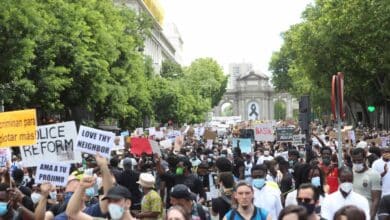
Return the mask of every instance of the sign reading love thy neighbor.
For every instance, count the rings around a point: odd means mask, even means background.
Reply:
[[[77,138],[76,145],[75,149],[81,152],[88,153],[94,155],[99,154],[104,157],[109,158],[110,154],[111,147],[115,144],[113,144],[115,138],[115,134],[114,133],[105,131],[84,126],[80,126],[79,132]]]
[[[56,186],[66,186],[70,168],[70,163],[48,163],[44,162],[39,164],[38,163],[35,181],[36,184],[42,183],[49,182]]]
[[[34,167],[38,165],[41,161],[50,162],[60,162],[77,163],[81,163],[81,154],[74,151],[74,146],[76,142],[77,134],[76,126],[74,121],[65,122],[41,126],[38,127],[36,132],[37,138],[37,143],[33,145],[20,146],[20,151],[22,159],[23,164],[28,167]]]
[[[30,110],[12,111],[8,112],[0,113],[0,147],[18,146],[23,145],[32,144],[36,144],[36,109],[31,109]]]

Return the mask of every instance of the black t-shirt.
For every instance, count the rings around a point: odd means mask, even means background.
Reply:
[[[212,200],[212,209],[214,213],[218,213],[219,215],[219,219],[222,220],[227,212],[231,209],[231,203],[227,202],[230,200],[231,202],[231,197],[225,196],[224,197],[220,197],[213,199]]]
[[[280,189],[282,193],[288,192],[291,188],[292,190],[292,175],[289,173],[288,172],[285,176],[284,174],[282,180],[281,178]]]
[[[142,195],[139,189],[139,184],[138,186],[137,182],[139,179],[139,173],[131,170],[124,170],[118,177],[118,181],[117,179],[118,184],[123,186],[127,188],[131,193],[132,197],[132,208],[139,208],[140,203],[142,198]]]
[[[240,172],[239,174],[240,167],[244,167],[245,169],[245,164],[243,159],[239,157],[235,159],[234,162],[233,173],[236,178],[239,178],[240,176]]]
[[[174,185],[181,184],[183,184],[187,186],[194,193],[200,196],[201,197],[206,198],[204,190],[202,181],[195,175],[191,173],[187,176],[183,175],[176,175],[172,173],[164,173],[161,177],[161,179],[167,183],[167,189],[169,185],[171,187]]]
[[[378,210],[378,218],[381,219],[384,217],[383,219],[390,218],[390,195],[386,195],[381,199],[380,204]]]

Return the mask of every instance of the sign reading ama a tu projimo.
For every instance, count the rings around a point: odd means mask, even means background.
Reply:
[[[66,186],[67,181],[69,174],[70,167],[70,163],[47,163],[46,162],[38,164],[37,169],[35,180],[36,184],[42,183],[49,182],[56,186]]]
[[[111,146],[112,148],[115,137],[115,134],[111,132],[105,131],[84,126],[80,126],[79,132],[77,138],[76,145],[75,149],[81,152],[88,153],[94,155],[98,154],[104,157],[109,158],[110,154]]]
[[[292,142],[293,140],[294,128],[286,127],[279,127],[281,128],[276,128],[276,133],[277,141],[284,142]]]
[[[44,161],[47,162],[60,162],[77,163],[81,163],[81,154],[74,151],[74,145],[76,142],[77,133],[76,126],[74,121],[53,124],[41,126],[38,127],[36,133],[37,139],[37,143],[33,145],[20,146],[20,150],[22,161],[25,166],[32,167],[38,166],[40,162]]]
[[[12,111],[8,112],[0,113],[0,147],[19,146],[21,145],[34,144],[36,143],[36,134],[35,136],[36,128],[36,109],[31,109],[29,110]]]

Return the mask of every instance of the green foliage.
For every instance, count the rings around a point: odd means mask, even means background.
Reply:
[[[161,74],[160,72],[161,77],[166,78],[179,78],[183,77],[184,73],[182,67],[174,61],[167,60],[163,62],[162,61]]]
[[[274,118],[278,120],[285,120],[286,118],[286,106],[285,102],[281,101],[277,101],[276,103],[275,101],[274,108]]]

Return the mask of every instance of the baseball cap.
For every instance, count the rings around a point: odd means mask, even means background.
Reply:
[[[108,190],[107,195],[101,200],[112,199],[130,199],[131,201],[131,195],[130,191],[126,188],[120,185],[117,185]]]
[[[170,196],[177,199],[183,199],[192,200],[196,200],[196,195],[190,191],[190,190],[186,185],[182,184],[177,184],[179,185],[176,185],[172,188]]]

